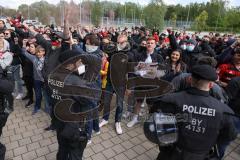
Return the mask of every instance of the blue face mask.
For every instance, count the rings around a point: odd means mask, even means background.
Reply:
[[[186,50],[187,48],[187,51],[192,52],[194,50],[195,46],[191,45],[187,46]]]

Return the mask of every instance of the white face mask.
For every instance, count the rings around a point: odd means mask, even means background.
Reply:
[[[189,45],[188,47],[187,45],[187,50],[191,52],[192,51],[194,50],[195,46],[191,45]]]
[[[186,50],[187,46],[185,45],[181,45],[181,47],[180,45],[181,49]]]
[[[179,38],[176,42],[177,42],[178,45],[180,42]]]
[[[119,52],[120,51],[122,50],[126,47],[126,43],[122,44],[121,46],[121,44],[117,44],[117,48]]]
[[[90,53],[95,52],[98,48],[98,46],[89,45],[85,45],[86,49],[86,52]]]

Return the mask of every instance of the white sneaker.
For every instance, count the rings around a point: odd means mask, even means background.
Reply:
[[[91,140],[88,140],[87,145],[89,145],[93,142]]]
[[[123,132],[121,127],[121,123],[120,122],[116,122],[115,125],[116,131],[118,135],[122,134]]]
[[[18,94],[16,98],[16,100],[19,100],[23,98],[23,94]]]
[[[99,124],[100,129],[102,126],[103,128],[103,126],[108,124],[108,121],[107,121],[103,119],[102,120]]]
[[[132,122],[131,120],[128,124],[127,122],[127,127],[131,128],[139,122],[138,120],[138,116],[135,115],[132,120]]]
[[[100,135],[102,133],[99,131],[97,132],[93,130],[93,133],[96,135]]]

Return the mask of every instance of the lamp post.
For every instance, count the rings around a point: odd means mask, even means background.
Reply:
[[[80,0],[79,7],[79,17],[80,15],[79,19],[80,17],[79,21],[80,25],[82,21],[81,20],[82,15],[81,17],[82,13],[82,0]]]
[[[28,4],[28,19],[30,19],[30,14],[29,10],[30,6]]]
[[[189,4],[189,6],[187,18],[187,26],[189,21],[190,8],[191,4]]]
[[[3,16],[3,7],[1,7],[1,16]]]

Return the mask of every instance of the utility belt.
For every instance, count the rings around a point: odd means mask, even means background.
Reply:
[[[204,153],[200,154],[202,153],[193,153],[193,152],[182,149],[180,147],[176,146],[175,145],[173,151],[172,155],[176,155],[173,157],[177,157],[172,159],[177,160],[194,160],[192,159],[197,160],[220,160],[220,158],[217,145],[216,145],[208,152],[210,153]]]

